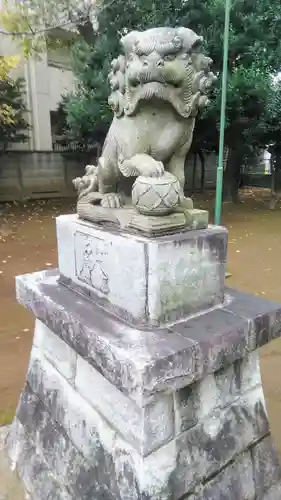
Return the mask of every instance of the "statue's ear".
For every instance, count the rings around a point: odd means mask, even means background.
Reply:
[[[139,32],[137,31],[133,31],[122,37],[121,42],[121,44],[126,55],[126,56],[130,54],[133,50],[134,46],[138,40],[139,38]]]
[[[187,28],[182,27],[177,29],[177,35],[181,38],[183,47],[186,52],[189,52],[196,49],[201,47],[203,41],[203,37],[199,36],[193,31],[188,28]]]

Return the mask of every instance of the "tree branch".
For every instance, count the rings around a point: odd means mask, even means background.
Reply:
[[[58,28],[69,27],[74,27],[78,25],[70,21],[68,21],[64,23],[59,23],[59,24],[48,27],[40,28],[42,29],[31,29],[31,31],[8,31],[0,29],[0,34],[7,36],[15,36],[13,37],[20,36],[18,37],[29,36],[31,37],[42,34],[48,31],[51,31]]]
[[[85,23],[77,25],[77,28],[81,36],[89,46],[94,44],[96,40],[97,34],[94,29],[92,24],[89,19],[85,22]]]

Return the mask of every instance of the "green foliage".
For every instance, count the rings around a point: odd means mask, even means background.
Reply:
[[[265,147],[268,147],[273,154],[273,156],[281,156],[281,130],[280,126],[281,120],[281,80],[276,81],[271,83],[266,99],[266,105],[262,116],[257,126],[253,131],[253,139],[259,144]]]
[[[24,80],[20,79],[15,80],[9,79],[0,81],[0,149],[2,152],[13,143],[18,142],[23,142],[27,140],[27,135],[26,133],[29,128],[24,116],[27,111],[23,100]],[[4,109],[9,110],[8,116],[6,113],[1,113]]]
[[[104,57],[104,40],[102,36],[97,41],[94,48],[90,46],[84,41],[79,41],[72,50],[72,67],[78,82],[75,92],[63,98],[63,107],[67,115],[67,126],[65,130],[69,138],[86,143],[86,144],[94,140],[104,131],[106,131],[112,117],[107,101],[109,90],[107,78],[109,70],[109,57]]]
[[[153,26],[170,25],[174,26],[181,25],[189,27],[203,36],[206,49],[214,62],[214,71],[219,72],[222,67],[224,21],[224,0],[207,0],[203,2],[196,0],[166,0],[164,9],[162,0],[127,0],[125,9],[123,0],[114,0],[108,8],[105,3],[98,16],[98,28],[95,45],[89,45],[85,42],[78,42],[73,50],[73,68],[78,81],[77,90],[65,100],[68,128],[74,139],[89,141],[100,129],[105,130],[112,116],[107,104],[108,88],[107,82],[108,62],[117,55],[119,50],[118,41],[124,32],[134,29],[146,29]],[[243,140],[257,142],[257,135],[254,139],[253,129],[263,117],[270,85],[270,76],[281,68],[281,20],[279,3],[275,0],[269,3],[265,0],[232,0],[230,35],[226,142],[228,146],[235,147]],[[210,149],[216,149],[218,144],[219,119],[221,98],[219,77],[218,87],[213,91],[213,101],[209,110],[202,115],[201,122],[197,124],[194,142],[204,144]]]

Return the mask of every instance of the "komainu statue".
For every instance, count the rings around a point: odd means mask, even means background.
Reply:
[[[103,150],[97,166],[87,171],[83,179],[75,179],[74,184],[78,191],[78,216],[97,222],[111,217],[102,208],[115,209],[123,206],[124,202],[121,195],[120,180],[125,176],[144,176],[148,185],[148,178],[163,177],[163,182],[167,187],[170,181],[174,188],[179,189],[179,205],[183,199],[184,177],[184,162],[192,141],[195,120],[199,110],[208,104],[208,92],[216,78],[210,70],[212,60],[202,53],[202,38],[187,28],[172,28],[162,27],[140,32],[134,31],[124,36],[121,40],[123,54],[113,61],[109,78],[111,89],[109,103],[114,112],[114,117],[104,144]],[[151,216],[155,200],[148,196],[146,213],[148,214],[152,203]],[[160,182],[153,181],[153,193],[158,188]]]

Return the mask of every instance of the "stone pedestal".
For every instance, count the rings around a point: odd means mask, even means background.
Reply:
[[[100,246],[92,246],[97,230],[73,220],[67,229],[66,218],[58,218],[60,270],[17,277],[17,299],[36,316],[34,340],[27,377],[7,444],[12,467],[17,470],[32,500],[281,500],[281,471],[271,439],[262,386],[257,348],[281,335],[281,306],[229,289],[220,288],[220,300],[217,306],[188,318],[182,317],[161,327],[151,327],[152,320],[168,320],[170,312],[161,300],[155,316],[145,316],[136,312],[132,305],[137,304],[133,283],[138,293],[157,274],[151,292],[155,301],[163,283],[158,278],[157,256],[172,267],[180,248],[187,246],[179,259],[187,259],[188,248],[199,248],[203,263],[205,243],[198,245],[198,238],[214,233],[215,242],[222,234],[221,253],[225,248],[225,232],[215,228],[194,236],[193,247],[188,235],[182,236],[184,244],[172,244],[171,240],[149,241],[100,230]],[[76,234],[74,227],[79,227],[79,245],[90,246],[96,263],[104,257],[104,241],[108,242],[107,274],[109,291],[106,300],[100,302],[101,292],[97,292],[97,278],[87,284],[76,275],[85,259],[75,268],[74,249]],[[149,327],[141,329],[122,320],[120,311],[126,311],[130,317],[146,319]],[[121,296],[128,299],[119,309],[111,309],[118,294],[118,282]],[[151,268],[143,267],[144,246],[149,249]],[[123,250],[126,238],[128,247],[124,252],[114,253],[112,247],[118,242]],[[184,302],[186,307],[193,295],[185,293]],[[139,268],[131,266],[131,258],[138,262]],[[176,282],[167,274],[171,288]],[[129,287],[134,300],[129,303]],[[143,305],[146,291],[139,297]],[[68,288],[60,281],[67,278]],[[140,279],[134,283],[138,270]]]
[[[182,319],[190,314],[221,304],[224,299],[224,284],[227,247],[227,232],[224,228],[211,226],[207,229],[181,232],[174,235],[150,239],[114,230],[106,230],[85,221],[79,220],[76,215],[65,215],[57,218],[57,233],[59,260],[60,280],[70,288],[88,296],[114,314],[136,325],[157,326]]]

